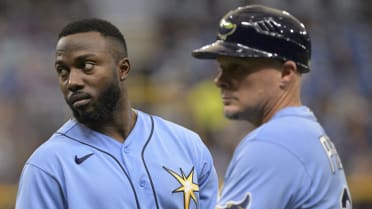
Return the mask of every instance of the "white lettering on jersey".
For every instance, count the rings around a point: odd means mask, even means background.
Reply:
[[[339,156],[335,147],[333,143],[329,138],[329,137],[324,135],[320,137],[320,141],[326,153],[329,160],[332,173],[335,173],[336,166],[338,169],[342,169],[343,167]]]

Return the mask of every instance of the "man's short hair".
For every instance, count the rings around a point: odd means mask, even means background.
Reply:
[[[108,21],[96,18],[92,18],[88,19],[84,19],[72,22],[66,25],[61,31],[58,36],[58,40],[65,36],[66,36],[79,33],[90,32],[97,32],[101,34],[102,36],[112,38],[120,43],[121,47],[119,48],[118,46],[119,52],[121,54],[117,54],[120,58],[129,56],[128,55],[127,51],[127,47],[125,39],[123,35],[117,27]]]

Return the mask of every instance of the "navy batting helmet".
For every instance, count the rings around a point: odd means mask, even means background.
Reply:
[[[229,12],[221,19],[218,32],[217,39],[214,43],[205,46],[192,52],[193,57],[204,59],[214,59],[219,55],[238,57],[264,57],[278,59],[285,61],[290,60],[294,61],[299,68],[299,72],[304,73],[309,72],[309,65],[311,54],[311,42],[310,37],[303,24],[296,18],[285,11],[271,8],[259,5],[251,5],[238,8]]]

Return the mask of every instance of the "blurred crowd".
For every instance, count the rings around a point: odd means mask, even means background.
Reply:
[[[312,38],[312,51],[311,72],[304,77],[303,102],[313,110],[335,144],[343,161],[346,172],[350,179],[363,178],[372,183],[372,71],[372,4],[366,0],[258,0],[254,1],[190,0],[138,0],[134,1],[110,0],[103,1],[43,0],[32,1],[24,0],[1,0],[0,5],[0,184],[16,184],[25,161],[36,147],[42,143],[61,125],[71,116],[59,90],[54,65],[54,49],[58,32],[65,24],[74,19],[89,17],[105,18],[117,25],[124,34],[127,41],[132,70],[129,80],[129,94],[134,107],[156,114],[197,131],[201,136],[212,152],[219,175],[222,176],[234,148],[242,136],[253,128],[249,123],[229,121],[223,118],[218,89],[213,86],[212,80],[218,66],[212,61],[199,61],[191,57],[191,50],[215,39],[219,19],[228,10],[244,4],[263,4],[287,10],[305,23]]]

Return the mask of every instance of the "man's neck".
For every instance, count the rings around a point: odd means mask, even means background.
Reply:
[[[121,113],[116,113],[112,115],[114,115],[110,120],[96,124],[92,125],[94,124],[86,125],[90,128],[94,130],[104,134],[111,137],[116,140],[122,143],[129,135],[131,131],[134,127],[137,119],[137,114],[134,110],[130,108],[129,110],[124,111]]]
[[[285,93],[279,97],[273,104],[271,107],[266,108],[266,111],[264,111],[262,119],[262,123],[260,125],[267,122],[268,121],[279,111],[287,107],[294,106],[301,106],[302,104],[300,99],[299,96],[288,93]]]

